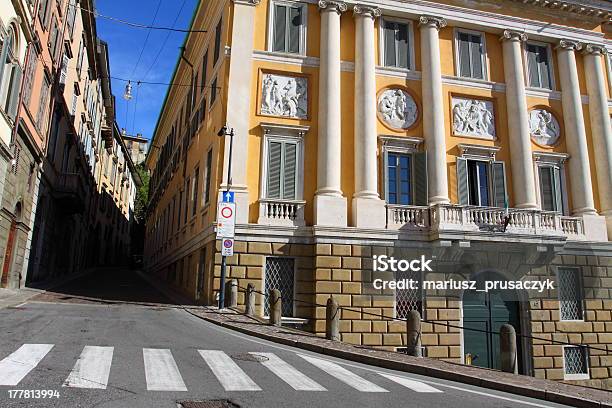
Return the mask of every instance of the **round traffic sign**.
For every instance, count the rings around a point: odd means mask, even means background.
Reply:
[[[223,218],[231,218],[233,214],[233,211],[231,207],[223,207],[221,210],[221,214]]]
[[[223,241],[223,246],[226,248],[230,248],[234,245],[233,244],[232,240],[228,239],[227,239]]]

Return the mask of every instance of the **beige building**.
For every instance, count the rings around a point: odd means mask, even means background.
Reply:
[[[219,286],[221,254],[215,235],[216,206],[227,179],[230,138],[216,136],[224,124],[234,130],[230,189],[235,193],[237,222],[235,254],[228,259],[228,276],[244,287],[251,282],[265,294],[275,287],[283,291],[283,316],[321,336],[325,329],[325,302],[332,294],[343,306],[340,329],[343,342],[400,350],[406,344],[403,319],[410,310],[419,310],[424,320],[423,343],[427,357],[494,368],[500,365],[497,330],[504,323],[513,324],[519,336],[519,369],[522,374],[611,388],[612,364],[605,351],[612,343],[612,247],[608,237],[612,235],[612,91],[607,50],[612,48],[609,24],[612,8],[606,1],[531,2],[479,0],[468,7],[464,1],[356,1],[230,0],[200,3],[191,27],[208,31],[187,36],[172,82],[191,85],[170,87],[145,161],[151,172],[145,267],[200,303],[215,304]],[[423,288],[426,281],[548,281],[554,286],[544,290],[493,290],[487,293],[459,289]],[[431,259],[431,271],[393,273],[373,271],[374,255],[408,259]],[[374,286],[376,279],[414,279],[418,289],[381,290]],[[269,314],[263,297],[258,298],[258,313]]]

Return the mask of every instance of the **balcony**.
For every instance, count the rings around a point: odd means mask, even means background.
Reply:
[[[57,177],[57,181],[54,187],[54,195],[62,211],[67,214],[83,213],[85,207],[85,197],[86,195],[84,186],[80,176],[78,173],[60,173]]]
[[[293,200],[267,199],[261,199],[259,202],[259,215],[258,224],[264,225],[285,226],[305,226],[304,213],[304,209],[305,201]]]
[[[387,229],[418,231],[438,233],[457,232],[467,233],[474,232],[482,232],[499,233],[508,236],[537,236],[565,238],[569,240],[588,240],[588,233],[585,229],[585,220],[581,217],[573,217],[563,216],[557,213],[538,210],[509,209],[507,213],[505,209],[490,207],[479,207],[449,204],[440,204],[429,207],[417,206],[387,205]],[[509,218],[508,224],[504,231],[504,221],[507,214]]]

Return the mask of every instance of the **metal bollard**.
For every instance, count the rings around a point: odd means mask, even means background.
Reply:
[[[416,357],[422,357],[421,336],[421,318],[420,314],[417,310],[413,310],[408,313],[406,324],[407,336],[407,354]]]
[[[270,314],[269,324],[276,326],[281,326],[282,305],[281,292],[277,289],[273,289],[270,294],[269,299],[268,297]]]
[[[330,296],[326,304],[326,339],[336,341],[340,341],[339,320],[340,315],[338,302]]]
[[[501,326],[500,333],[500,347],[501,367],[502,371],[511,373],[518,374],[517,353],[516,333],[514,327],[508,323]]]
[[[250,282],[247,286],[246,292],[245,307],[245,314],[248,316],[254,316],[255,312],[255,286],[251,283]]]

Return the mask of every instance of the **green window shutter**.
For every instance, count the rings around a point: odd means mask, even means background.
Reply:
[[[398,57],[397,66],[403,68],[410,68],[409,51],[408,24],[397,24],[397,51]]]
[[[491,168],[492,172],[493,188],[493,206],[502,208],[506,206],[506,197],[507,195],[506,190],[505,167],[505,162],[497,161],[492,163]]]
[[[6,111],[11,120],[15,120],[19,101],[19,95],[21,87],[22,69],[18,64],[13,65],[11,81],[9,87],[9,92],[7,100],[7,107]]]
[[[554,178],[553,172],[551,167],[546,166],[546,167],[543,166],[539,168],[540,178],[540,188],[541,208],[546,211],[555,211],[555,207]]]
[[[267,198],[277,199],[281,198],[281,178],[282,142],[269,142],[267,178]]]
[[[555,211],[562,213],[564,213],[563,196],[561,178],[561,171],[559,167],[554,167],[553,170],[554,186],[554,190],[555,196],[554,194],[555,204]]]
[[[288,33],[289,35],[288,48],[288,52],[293,53],[300,53],[300,31],[302,23],[302,7],[290,7],[289,10]]]
[[[296,188],[297,166],[297,145],[294,143],[284,143],[284,156],[283,179],[283,190],[282,199],[295,200],[296,198]]]
[[[470,47],[471,55],[472,73],[472,77],[479,79],[484,79],[484,73],[482,61],[483,48],[482,45],[482,36],[474,34],[470,36]]]
[[[391,22],[385,21],[384,24],[385,59],[384,64],[385,66],[396,67],[395,39],[395,24]]]
[[[287,21],[286,23],[287,15],[286,6],[279,5],[275,5],[274,21],[273,40],[273,51],[286,52],[285,45],[286,33]]]
[[[469,205],[469,195],[467,167],[467,160],[458,156],[456,160],[457,172],[458,194],[459,204],[464,205]]]
[[[537,51],[536,46],[528,45],[527,48],[527,60],[529,75],[529,86],[534,87],[541,87],[538,74]]]
[[[469,34],[465,33],[459,33],[458,47],[459,59],[459,72],[460,76],[465,77],[471,77],[470,54]]]
[[[428,206],[428,193],[427,160],[426,152],[413,153],[414,179],[414,204],[420,206]]]

